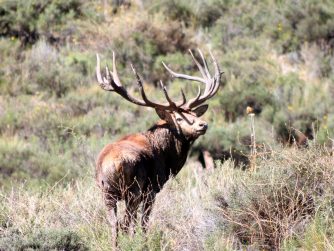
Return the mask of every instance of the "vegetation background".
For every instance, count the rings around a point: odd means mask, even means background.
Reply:
[[[107,93],[98,87],[95,77],[95,54],[100,53],[104,64],[111,64],[112,50],[116,52],[119,74],[127,88],[137,92],[129,64],[133,63],[143,77],[148,94],[156,99],[163,98],[157,84],[160,79],[167,83],[170,93],[177,99],[181,85],[190,96],[196,91],[195,86],[178,81],[172,81],[161,65],[161,60],[167,63],[175,70],[192,74],[198,74],[187,50],[199,48],[207,55],[211,49],[226,75],[219,93],[209,102],[210,108],[204,118],[210,123],[208,133],[197,141],[185,167],[177,177],[169,182],[158,197],[150,223],[149,232],[145,235],[139,230],[132,236],[121,236],[119,246],[121,250],[296,250],[334,250],[333,204],[334,200],[334,163],[333,150],[334,128],[334,2],[330,0],[250,0],[246,1],[232,0],[132,0],[0,0],[0,250],[110,250],[110,233],[102,200],[94,182],[94,168],[95,158],[104,145],[126,134],[145,130],[158,119],[154,112],[129,104],[113,93]],[[250,171],[247,166],[250,149],[250,119],[246,112],[247,105],[254,109],[257,153],[252,160],[256,169]],[[203,170],[197,159],[202,150],[208,150],[215,160],[215,170]],[[246,158],[246,167],[235,167],[238,158]],[[233,154],[232,160],[223,160]]]

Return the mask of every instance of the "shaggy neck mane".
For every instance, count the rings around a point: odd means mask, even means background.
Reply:
[[[176,128],[164,121],[159,121],[147,131],[142,134],[149,140],[153,153],[156,157],[156,160],[162,165],[158,171],[164,173],[159,175],[160,179],[159,183],[163,185],[168,179],[170,175],[176,175],[180,171],[184,164],[187,158],[190,147],[194,140],[185,139],[184,135],[180,134]]]
[[[178,133],[177,129],[173,127],[164,121],[159,121],[147,131],[143,133],[148,139],[152,147],[153,152],[157,155],[168,157],[164,160],[170,164],[171,172],[176,175],[182,167],[186,160],[190,147],[195,140],[190,140],[185,137],[182,134]]]
[[[192,144],[194,140],[187,139],[185,136],[178,132],[178,130],[173,126],[172,126],[165,121],[164,120],[160,120],[144,133],[147,136],[149,136],[149,138],[156,139],[157,143],[162,143],[162,144],[167,143],[173,143]],[[165,140],[163,141],[160,140],[163,139]],[[157,140],[161,141],[162,142],[157,142],[159,141]],[[171,142],[168,141],[173,141]]]

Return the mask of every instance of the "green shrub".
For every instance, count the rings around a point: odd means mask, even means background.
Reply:
[[[283,1],[286,3],[282,5],[281,16],[276,24],[276,28],[272,32],[272,38],[278,42],[282,46],[283,52],[294,51],[298,49],[306,42],[311,42],[326,43],[332,48],[332,36],[333,30],[334,4],[331,0],[321,2],[310,0],[312,1],[297,1],[293,4],[285,4],[289,2]]]
[[[52,43],[61,41],[65,42],[67,36],[73,32],[73,27],[71,32],[70,27],[66,27],[66,24],[70,23],[71,21],[80,17],[82,13],[81,8],[82,2],[79,0],[73,0],[69,1],[59,0],[54,1],[50,0],[45,1],[41,0],[32,0],[28,1],[17,0],[13,1],[2,1],[0,9],[0,36],[19,38],[23,45],[35,43],[39,38],[43,37]]]
[[[219,17],[223,15],[224,11],[227,7],[228,1],[215,0],[205,1],[169,1],[164,0],[160,1],[149,1],[145,4],[151,6],[152,10],[157,11],[161,11],[164,15],[173,20],[177,20],[184,23],[188,26],[192,25],[199,26],[208,27],[213,24]]]
[[[32,49],[26,54],[26,58],[23,64],[23,68],[21,84],[22,84],[21,88],[28,94],[35,94],[42,91],[48,96],[54,94],[58,97],[62,96],[71,89],[72,89],[87,83],[87,76],[88,72],[87,65],[87,61],[79,60],[72,56],[70,59],[66,59],[63,55],[59,54],[54,48],[42,40],[32,47]]]
[[[314,219],[313,218],[308,226],[307,224],[304,234],[300,235],[296,235],[291,238],[287,239],[283,244],[284,249],[289,250],[293,250],[299,248],[305,250],[325,250],[332,247],[328,246],[333,242],[333,237],[330,233],[334,232],[333,226],[332,216],[329,209],[329,211],[320,212],[316,215]]]
[[[18,176],[23,175],[22,173],[25,168],[22,166],[26,166],[21,162],[23,162],[29,159],[33,154],[33,153],[23,142],[19,142],[14,140],[14,142],[9,139],[2,139],[1,142],[0,146],[1,160],[1,179],[5,179],[5,177],[11,177],[15,172],[17,177]],[[18,167],[22,167],[22,169],[18,171]]]
[[[15,67],[17,64],[16,58],[18,58],[20,54],[20,43],[14,38],[4,38],[0,37],[0,55],[1,59],[0,64],[0,93],[3,94],[12,93],[14,89],[15,90],[17,89],[15,80],[13,78],[14,75],[18,74],[19,70]]]
[[[71,91],[65,96],[61,99],[59,101],[64,108],[64,112],[68,114],[73,117],[89,114],[88,113],[98,107],[109,107],[111,113],[114,109],[118,109],[119,106],[124,105],[121,101],[121,97],[116,98],[117,94],[112,92],[108,92],[103,90],[97,84],[88,89],[86,88],[76,88],[75,90]]]
[[[179,22],[165,20],[164,16],[158,15],[151,16],[146,13],[139,16],[134,12],[129,11],[117,14],[114,19],[114,22],[117,22],[117,26],[108,25],[107,23],[102,23],[98,30],[90,26],[83,28],[81,40],[90,41],[103,56],[102,60],[106,60],[110,65],[112,58],[112,51],[116,52],[117,69],[123,83],[134,83],[135,78],[129,64],[133,64],[145,81],[157,85],[160,79],[166,79],[167,73],[164,72],[164,76],[158,76],[154,71],[157,65],[161,65],[161,62],[156,60],[161,56],[177,53],[179,51],[184,53],[195,44],[191,40],[191,34]],[[97,45],[96,36],[100,38]],[[112,33],[112,39],[108,35]]]
[[[71,159],[73,158],[72,153],[68,150],[63,154],[64,145],[58,149],[57,142],[51,142],[48,150],[41,148],[35,143],[22,141],[16,138],[6,138],[0,140],[0,168],[1,172],[0,179],[2,182],[2,187],[9,188],[16,182],[26,182],[31,187],[38,187],[53,184],[61,179],[65,183],[72,180],[73,178],[78,176],[79,163],[71,163]]]
[[[0,87],[4,94],[8,94],[15,96],[22,94],[37,95],[42,94],[47,97],[54,95],[59,98],[65,95],[68,91],[87,84],[93,77],[91,73],[95,63],[95,58],[93,54],[89,55],[82,53],[73,52],[70,54],[65,51],[61,52],[43,40],[38,41],[32,48],[24,51],[19,54],[20,61],[16,61],[14,52],[9,56],[5,58],[3,72],[0,76]]]
[[[4,97],[0,102],[0,103],[6,112],[0,118],[0,131],[3,135],[7,135],[11,136],[16,135],[27,138],[34,135],[39,137],[41,141],[45,141],[49,138],[55,137],[64,140],[69,135],[64,128],[66,128],[66,114],[64,114],[64,108],[62,105],[50,100],[47,103],[40,98],[32,98],[22,95],[18,98]],[[64,120],[59,120],[63,116]]]
[[[249,86],[242,90],[225,91],[221,97],[221,105],[225,112],[225,118],[230,121],[235,121],[237,117],[245,115],[247,106],[253,107],[256,113],[261,113],[263,106],[270,106],[274,104],[273,98],[270,92],[266,90],[262,87],[258,85]]]
[[[19,231],[13,231],[0,238],[0,250],[63,250],[75,250],[82,251],[89,250],[88,248],[80,238],[77,234],[67,229],[41,229],[37,232],[29,233],[29,236],[22,236]]]
[[[223,110],[225,119],[229,121],[235,121],[237,118],[245,115],[246,107],[249,106],[253,108],[257,114],[267,107],[273,107],[274,110],[277,105],[272,90],[276,79],[279,74],[278,65],[268,55],[270,49],[263,40],[249,38],[247,39],[236,39],[228,45],[231,49],[222,54],[217,51],[217,57],[224,72],[226,85],[222,86],[215,99],[219,101],[219,108]],[[223,51],[226,45],[221,44],[219,48]]]
[[[226,230],[231,232],[238,238],[242,245],[249,246],[256,248],[272,250],[281,248],[285,240],[304,233],[313,221],[315,215],[323,210],[327,212],[333,197],[333,187],[331,183],[333,172],[330,161],[331,157],[326,154],[327,153],[320,148],[297,152],[292,150],[279,153],[274,153],[269,160],[262,160],[257,164],[258,170],[252,173],[245,175],[240,179],[235,175],[234,182],[235,186],[230,187],[229,193],[226,197],[217,195],[217,201],[221,206],[221,213],[226,225]],[[330,221],[326,221],[325,224],[330,224]]]
[[[176,72],[180,72],[187,73],[187,70],[189,71],[189,69],[194,70],[192,66],[190,64],[192,63],[190,55],[182,52],[177,52],[173,53],[169,53],[165,55],[163,55],[157,56],[153,66],[152,72],[153,78],[157,81],[162,80],[165,84],[169,82],[167,81],[171,81],[171,77],[170,75],[163,66],[162,63],[163,62],[169,66]],[[181,86],[184,90],[187,89],[187,85],[184,82],[186,81],[179,81],[184,83],[177,83],[180,85],[175,85],[179,91]],[[159,84],[158,87],[160,87]],[[194,85],[191,86],[194,87]],[[197,70],[196,68],[195,71]],[[191,88],[194,89],[196,88]]]

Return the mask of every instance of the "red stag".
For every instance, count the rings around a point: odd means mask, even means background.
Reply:
[[[146,95],[140,77],[132,66],[140,92],[142,100],[131,95],[122,85],[116,70],[115,57],[113,53],[113,68],[111,72],[106,66],[106,76],[101,76],[100,63],[98,55],[96,71],[98,83],[104,90],[116,92],[126,100],[137,105],[154,108],[161,120],[145,132],[132,134],[105,146],[98,156],[96,168],[96,181],[103,193],[105,202],[108,212],[108,219],[114,225],[113,229],[118,230],[117,215],[117,201],[125,199],[126,209],[126,214],[121,226],[126,232],[136,216],[139,205],[143,201],[141,224],[145,231],[152,206],[156,195],[171,176],[175,176],[181,169],[186,161],[189,150],[194,141],[207,130],[207,123],[199,118],[206,112],[208,105],[203,103],[217,93],[222,73],[215,59],[211,54],[215,71],[213,76],[209,73],[209,69],[201,51],[198,50],[202,61],[202,65],[198,62],[190,51],[194,61],[203,77],[191,76],[174,72],[163,63],[165,67],[173,77],[199,82],[206,85],[203,94],[200,88],[197,96],[187,102],[184,94],[181,88],[182,100],[177,102],[172,101],[165,86],[160,82],[167,103],[161,104],[151,101]]]

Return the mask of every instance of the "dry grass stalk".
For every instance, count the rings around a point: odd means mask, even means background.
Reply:
[[[255,125],[255,113],[253,112],[253,108],[252,108],[248,106],[246,112],[247,110],[247,113],[250,118],[250,122],[251,140],[251,144],[250,163],[250,167],[251,171],[255,171],[256,169],[256,161],[257,153],[256,144]]]

